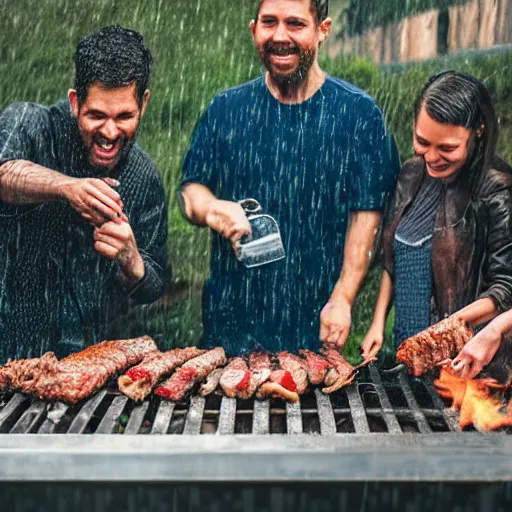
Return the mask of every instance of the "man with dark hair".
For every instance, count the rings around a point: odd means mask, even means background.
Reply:
[[[151,159],[134,141],[150,95],[149,86],[151,55],[139,33],[112,25],[81,39],[76,52],[74,88],[68,91],[68,100],[49,107],[28,103],[12,103],[0,115],[0,298],[0,364],[10,357],[32,357],[51,349],[60,356],[100,340],[105,336],[109,323],[127,309],[130,302],[151,303],[162,293],[167,233],[167,210],[163,185]]]
[[[368,95],[350,84],[326,75],[318,65],[318,50],[330,31],[331,21],[327,16],[327,2],[316,0],[261,0],[258,4],[257,17],[249,24],[255,45],[266,72],[264,76],[218,95],[200,119],[184,162],[181,202],[184,215],[192,222],[212,229],[211,273],[203,292],[204,343],[209,346],[221,343],[229,354],[245,353],[257,347],[275,351],[303,348],[318,349],[321,341],[343,346],[350,330],[351,309],[366,273],[385,202],[392,191],[399,165],[396,147],[386,130],[382,113]],[[251,228],[240,201],[249,198],[257,200],[266,212],[277,220],[284,247],[285,258],[255,267],[247,267],[235,257]],[[261,244],[253,247],[264,254],[266,245]]]
[[[314,17],[317,23],[324,21],[328,16],[328,0],[311,0],[310,5],[310,11]],[[258,20],[260,10],[264,0],[259,0],[257,8],[255,15],[254,20]]]

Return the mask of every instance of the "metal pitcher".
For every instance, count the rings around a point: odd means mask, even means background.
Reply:
[[[243,236],[237,245],[236,254],[237,259],[248,268],[256,267],[276,261],[285,258],[285,252],[278,224],[274,218],[267,214],[260,213],[263,209],[257,200],[251,198],[238,201],[247,216],[251,229],[251,233]]]

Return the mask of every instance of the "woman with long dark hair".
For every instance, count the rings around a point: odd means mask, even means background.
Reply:
[[[416,104],[413,143],[416,156],[405,162],[399,174],[394,200],[384,227],[384,267],[379,295],[371,326],[362,344],[364,358],[375,355],[382,346],[387,315],[393,302],[395,306],[395,320],[394,333],[396,346],[410,336],[455,313],[473,325],[480,325],[512,307],[512,168],[495,154],[498,135],[498,125],[489,92],[481,82],[472,76],[454,71],[447,71],[431,77],[423,89]]]

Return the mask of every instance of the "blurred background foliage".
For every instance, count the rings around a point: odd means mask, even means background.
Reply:
[[[262,70],[253,47],[248,25],[254,14],[256,0],[193,0],[18,0],[14,2],[0,0],[0,109],[13,101],[32,101],[50,104],[65,96],[73,76],[72,57],[80,37],[108,24],[117,23],[141,32],[153,53],[155,64],[152,82],[152,97],[139,134],[139,143],[154,159],[162,174],[169,198],[169,259],[173,267],[173,283],[168,283],[166,296],[155,304],[138,308],[112,327],[112,336],[133,335],[148,332],[166,347],[198,343],[201,334],[200,315],[200,299],[202,283],[208,272],[208,231],[190,226],[181,217],[177,208],[176,191],[180,178],[181,163],[197,119],[217,92],[257,77]],[[482,79],[491,90],[501,125],[500,154],[512,162],[511,135],[512,96],[509,91],[512,80],[512,53],[493,54],[465,52],[434,61],[382,68],[366,60],[347,57],[329,58],[322,52],[320,65],[330,74],[348,81],[367,91],[384,111],[399,148],[402,161],[412,155],[411,134],[413,105],[417,94],[429,76],[441,70],[450,68],[468,72]],[[370,273],[353,313],[353,330],[345,354],[357,359],[357,347],[370,323],[380,277],[379,260]],[[358,4],[368,24],[392,16],[405,5],[412,10],[424,8],[425,0],[375,2],[360,0],[350,5]],[[389,342],[391,321],[386,334]],[[429,0],[432,6],[439,0]]]

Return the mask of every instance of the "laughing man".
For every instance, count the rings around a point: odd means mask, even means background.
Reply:
[[[167,232],[167,217],[164,191],[161,180],[150,158],[135,143],[136,133],[148,102],[151,55],[139,33],[112,25],[82,39],[76,50],[74,87],[68,93],[68,100],[49,107],[30,103],[16,103],[8,106],[0,116],[0,364],[10,357],[31,357],[51,349],[61,356],[102,339],[110,321],[126,309],[129,301],[144,303],[153,301],[161,294]]]

